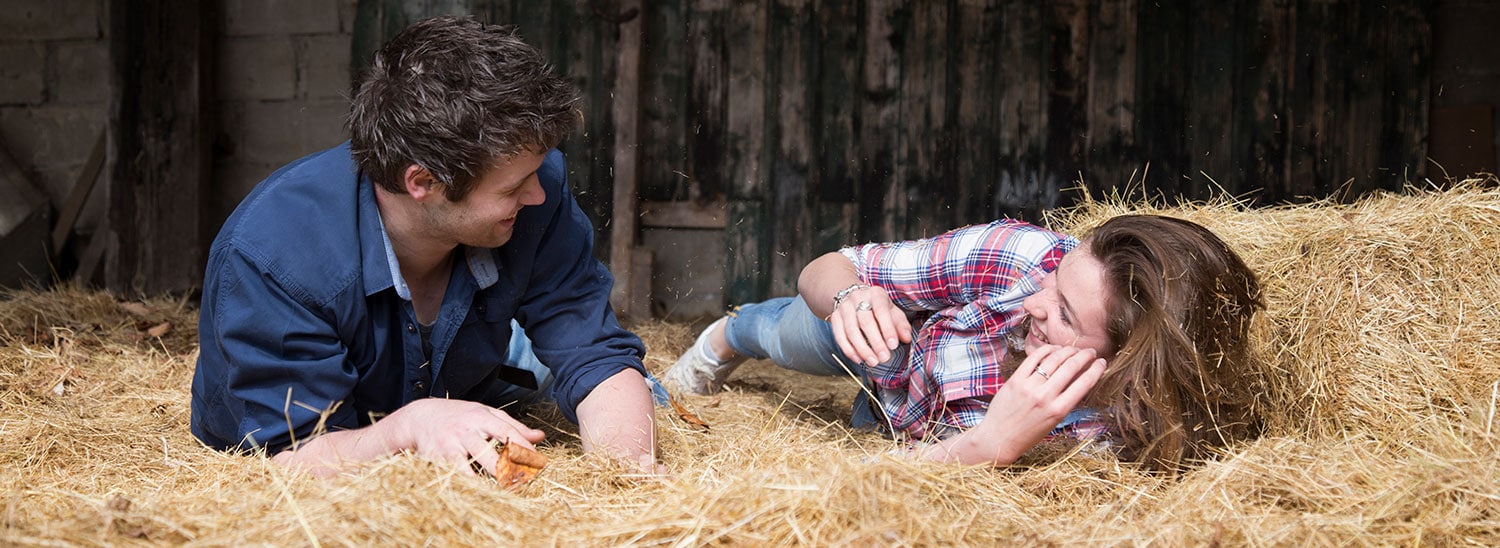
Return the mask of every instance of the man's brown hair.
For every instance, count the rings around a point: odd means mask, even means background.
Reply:
[[[472,190],[475,178],[523,150],[542,152],[557,145],[579,122],[576,87],[555,74],[540,52],[523,42],[513,28],[484,24],[468,17],[437,17],[417,22],[400,32],[379,50],[355,88],[349,120],[352,153],[360,169],[377,184],[391,192],[404,193],[403,178],[408,165],[418,165],[447,187],[448,200],[459,201]]]

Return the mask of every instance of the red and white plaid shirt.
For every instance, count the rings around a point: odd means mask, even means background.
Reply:
[[[907,359],[867,368],[879,402],[895,430],[919,439],[930,433],[940,435],[951,427],[968,428],[978,425],[986,413],[989,400],[1004,382],[1000,368],[1007,352],[1006,335],[1023,321],[1022,300],[1040,289],[1040,281],[1057,267],[1064,255],[1078,245],[1077,239],[1019,221],[1002,220],[953,230],[933,238],[892,243],[875,243],[841,249],[842,254],[852,261],[862,282],[886,289],[895,304],[912,314],[931,313],[915,334]]]

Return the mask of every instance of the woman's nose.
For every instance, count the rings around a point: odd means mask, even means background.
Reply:
[[[1029,315],[1038,320],[1045,319],[1045,307],[1042,306],[1043,300],[1042,294],[1046,291],[1045,289],[1023,299],[1023,310]]]

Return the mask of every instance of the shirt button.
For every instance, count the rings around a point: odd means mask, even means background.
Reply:
[[[416,329],[414,325],[410,323],[407,324],[407,329],[409,333],[413,333],[417,330]]]
[[[419,381],[414,382],[414,387],[419,391],[425,390],[426,387],[425,382]]]
[[[476,311],[481,314],[485,312],[485,305],[481,303],[476,306]]]

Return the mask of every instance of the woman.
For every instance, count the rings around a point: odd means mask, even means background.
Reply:
[[[855,426],[873,425],[929,443],[917,447],[923,459],[1007,465],[1048,436],[1069,436],[1105,443],[1154,468],[1173,469],[1251,431],[1247,392],[1242,385],[1250,318],[1261,304],[1256,276],[1225,243],[1205,228],[1184,220],[1148,215],[1128,215],[1109,219],[1082,241],[1021,222],[1006,220],[954,230],[930,239],[849,247],[810,262],[799,277],[799,296],[742,306],[709,326],[663,378],[692,394],[716,392],[733,369],[749,357],[768,359],[785,368],[821,375],[855,375],[867,389],[856,401]]]

